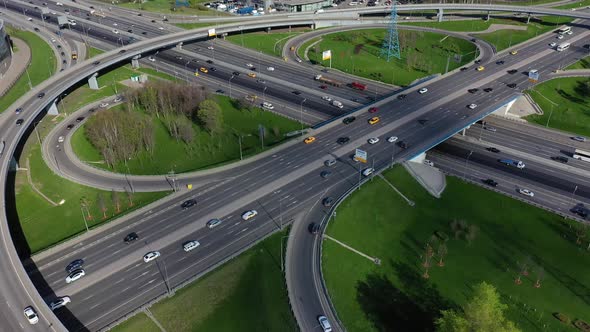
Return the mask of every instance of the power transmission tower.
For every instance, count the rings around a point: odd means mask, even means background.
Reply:
[[[385,57],[388,63],[392,57],[401,58],[399,41],[397,25],[397,1],[393,0],[389,25],[387,34],[385,39],[384,39],[381,51],[380,56]]]

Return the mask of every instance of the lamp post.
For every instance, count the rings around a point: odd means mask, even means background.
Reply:
[[[229,85],[229,97],[232,98],[232,95],[231,80],[236,76],[232,75],[229,79],[228,81]]]
[[[473,151],[470,151],[470,152],[467,157],[466,160],[464,172],[463,177],[466,178],[466,175],[467,167],[469,159],[473,153]]]
[[[84,212],[82,205],[80,206],[82,214],[82,215],[86,229],[87,233],[89,230],[89,229],[86,218]]]
[[[303,130],[303,119],[302,121],[303,113],[303,109],[302,107],[303,103],[308,99],[304,98],[300,104],[300,116],[301,130]]]

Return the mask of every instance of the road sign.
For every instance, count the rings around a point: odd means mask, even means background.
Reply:
[[[367,152],[363,150],[359,149],[356,149],[355,152],[354,159],[363,163],[367,163]]]

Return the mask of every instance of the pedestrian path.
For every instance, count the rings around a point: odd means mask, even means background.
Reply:
[[[368,259],[378,265],[380,265],[381,262],[379,258],[373,257],[361,252],[354,248],[326,234],[322,236],[327,239],[329,239],[337,243],[343,247],[359,255]]]

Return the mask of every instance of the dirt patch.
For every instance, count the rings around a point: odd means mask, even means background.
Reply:
[[[353,52],[356,56],[357,55],[360,53],[364,46],[364,44],[356,44]]]

